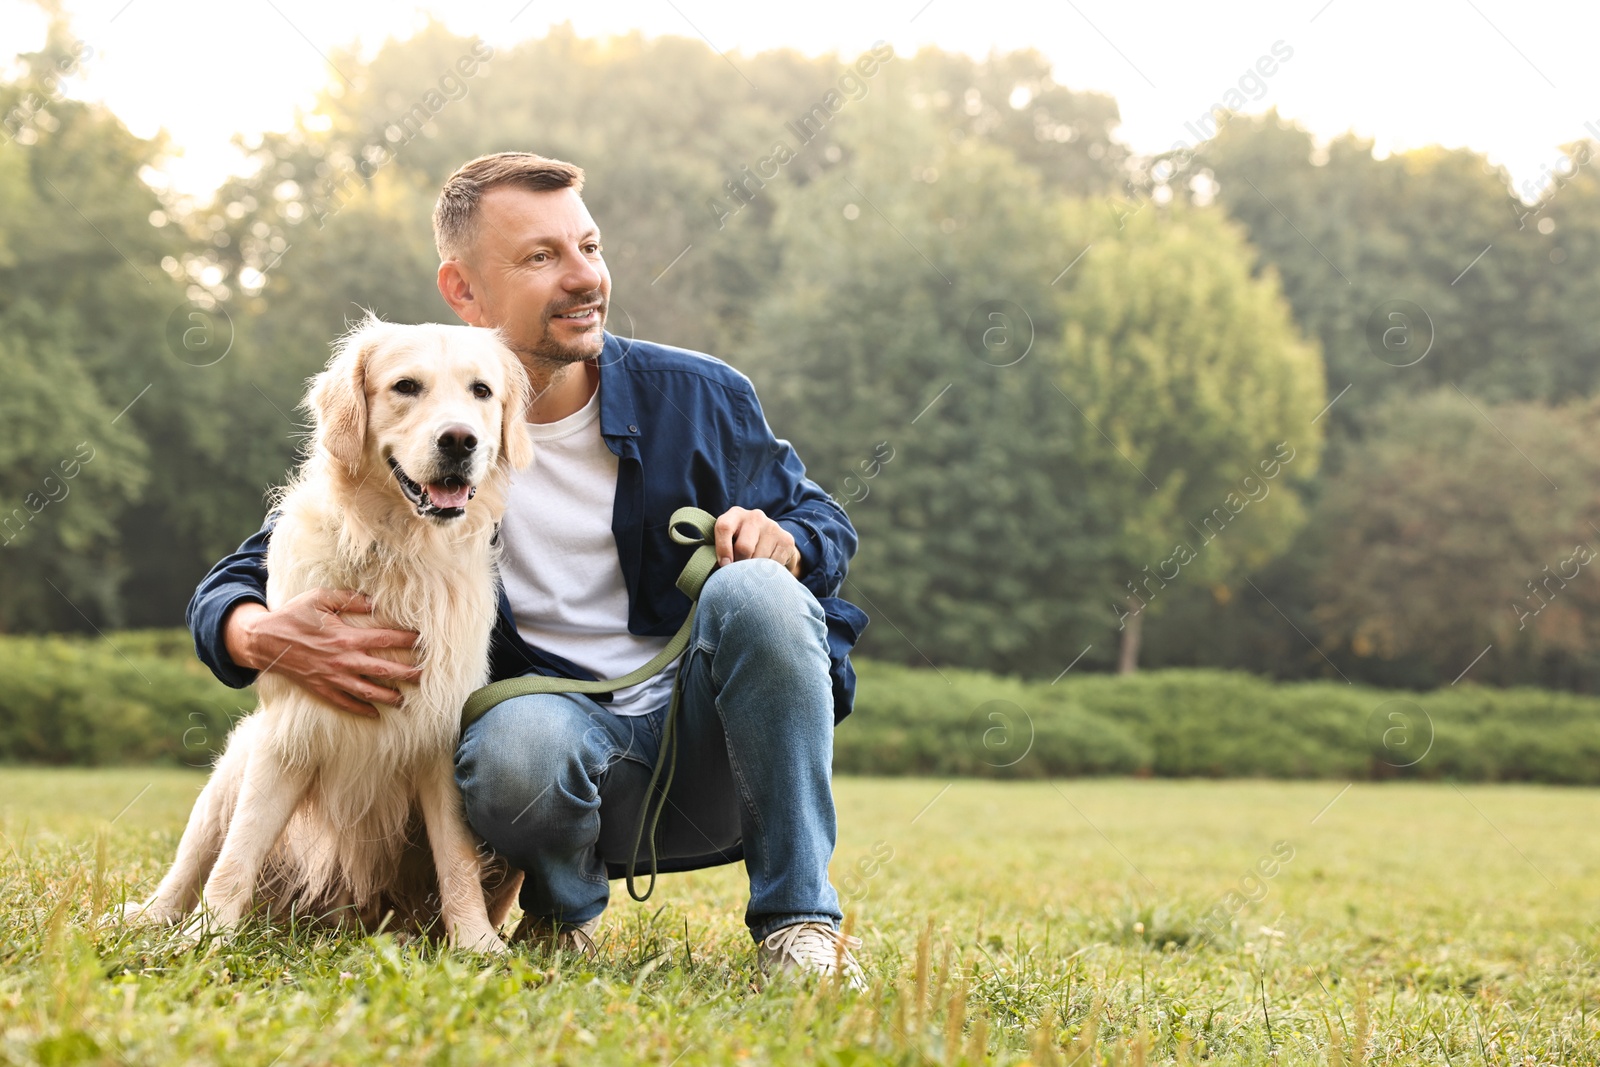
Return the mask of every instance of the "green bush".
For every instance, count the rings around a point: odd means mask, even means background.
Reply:
[[[1600,698],[1531,689],[1495,690],[1465,684],[1429,693],[1388,691],[1328,682],[1277,683],[1242,673],[1205,670],[1152,671],[1129,677],[1073,673],[1050,685],[958,669],[917,669],[860,660],[857,710],[835,733],[835,769],[842,773],[1020,778],[1108,775],[1362,779],[1400,778],[1600,784]],[[232,721],[254,704],[253,694],[225,688],[195,659],[188,636],[181,629],[116,633],[108,640],[55,637],[0,637],[0,762],[87,765],[161,762],[205,766],[220,748]]]
[[[1534,689],[1489,690],[1466,684],[1429,693],[1387,691],[1329,682],[1278,683],[1234,671],[1156,670],[1125,678],[1095,673],[1065,677],[1055,684],[1027,683],[972,671],[915,670],[861,661],[857,711],[836,732],[835,768],[855,773],[973,775],[1018,778],[1115,773],[1169,777],[1408,778],[1600,784],[1600,698]],[[997,710],[1016,724],[1008,736],[990,713]],[[1017,759],[1031,736],[1031,751]],[[995,752],[995,739],[1011,743]]]
[[[1600,784],[1600,700],[1582,695],[1525,688],[1502,690],[1467,687],[1447,689],[1413,698],[1436,724],[1435,749],[1416,769],[1420,776],[1492,781],[1530,781],[1575,784]]]
[[[140,763],[186,764],[205,768],[220,748],[233,720],[254,705],[253,694],[224,687],[195,659],[187,637],[180,630],[119,633],[105,641],[57,637],[0,637],[0,762],[94,765]]]
[[[1150,745],[1111,719],[1089,713],[1074,702],[1047,695],[1048,690],[1011,679],[961,669],[923,670],[865,661],[857,663],[859,686],[856,712],[835,732],[835,770],[848,773],[950,775],[1007,778],[1031,778],[1094,774],[1129,774],[1147,771],[1152,761]]]

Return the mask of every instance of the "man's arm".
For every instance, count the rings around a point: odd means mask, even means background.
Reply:
[[[768,424],[753,390],[747,393],[738,484],[729,487],[734,497],[760,511],[776,528],[791,537],[796,561],[789,568],[817,597],[837,596],[857,546],[857,534],[846,513],[820,486],[806,476],[805,467],[788,442],[777,438]],[[718,551],[722,557],[721,525],[719,520]],[[749,519],[741,516],[741,525],[749,525]],[[732,558],[747,558],[735,552]]]
[[[366,716],[377,716],[373,703],[398,704],[402,694],[380,682],[418,679],[420,672],[416,667],[370,655],[377,648],[411,648],[417,638],[415,632],[372,627],[355,627],[344,622],[340,613],[371,613],[371,600],[353,591],[314,589],[293,598],[274,611],[266,608],[266,550],[274,520],[270,515],[262,529],[213,567],[198,586],[185,614],[199,657],[223,683],[239,689],[250,684],[263,669],[281,674],[320,698],[345,711]]]
[[[235,608],[250,602],[265,610],[267,574],[265,564],[268,542],[276,517],[270,514],[260,530],[212,567],[196,588],[186,609],[186,624],[193,638],[197,655],[220,681],[234,688],[243,688],[253,683],[257,673],[231,658],[225,642],[225,624]]]

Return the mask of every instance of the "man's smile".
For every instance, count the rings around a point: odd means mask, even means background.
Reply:
[[[600,324],[602,313],[602,305],[596,304],[554,315],[551,319],[586,327]]]

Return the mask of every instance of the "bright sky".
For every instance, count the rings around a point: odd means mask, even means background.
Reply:
[[[864,5],[860,0],[807,0],[802,5],[723,0],[636,0],[569,6],[538,0],[450,0],[418,5],[364,0],[63,0],[78,36],[95,50],[70,95],[104,101],[140,136],[165,129],[179,154],[167,167],[178,190],[204,195],[238,164],[230,136],[285,128],[331,75],[323,53],[355,43],[368,55],[390,37],[407,37],[434,11],[454,32],[478,35],[496,47],[543,35],[551,25],[569,20],[585,36],[641,31],[699,37],[731,55],[785,45],[807,52],[856,54],[882,38],[906,56],[927,43],[981,55],[992,49],[1038,48],[1053,61],[1058,83],[1111,92],[1122,107],[1122,138],[1140,152],[1162,151],[1187,134],[1183,124],[1200,116],[1280,41],[1293,55],[1251,91],[1250,112],[1273,106],[1326,138],[1348,129],[1376,138],[1381,153],[1431,143],[1476,148],[1510,169],[1519,187],[1532,192],[1562,160],[1558,145],[1600,131],[1600,69],[1591,45],[1600,35],[1600,4],[1567,2],[1535,6],[1504,0],[1237,0],[1225,5],[1168,0],[1131,4],[1118,0],[983,0],[908,0]],[[0,57],[31,49],[42,39],[44,17],[24,0],[0,0]]]

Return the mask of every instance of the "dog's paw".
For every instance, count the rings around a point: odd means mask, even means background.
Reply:
[[[200,913],[192,916],[173,931],[173,939],[179,942],[191,944],[201,942],[214,928],[204,913]]]
[[[244,920],[224,921],[214,914],[201,911],[194,914],[173,932],[172,938],[179,943],[193,945],[209,941],[222,945],[230,944],[240,933],[244,925]]]
[[[453,947],[465,951],[489,955],[504,955],[509,951],[506,944],[493,929],[487,927],[478,931],[457,930],[451,932],[450,941]]]
[[[184,920],[189,914],[188,909],[182,909],[161,901],[157,897],[143,902],[128,902],[107,912],[101,919],[103,925],[123,924],[130,925],[174,925]]]

